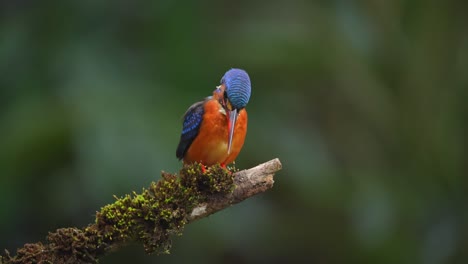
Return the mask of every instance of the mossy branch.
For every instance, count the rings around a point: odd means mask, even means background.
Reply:
[[[109,252],[123,246],[130,241],[138,241],[143,243],[144,248],[147,253],[168,253],[171,245],[170,236],[174,234],[181,234],[184,225],[240,202],[254,195],[272,188],[274,173],[280,170],[282,166],[278,158],[249,169],[236,172],[234,168],[225,169],[219,166],[210,167],[203,173],[199,164],[183,167],[178,175],[162,172],[162,179],[157,182],[152,182],[149,187],[138,194],[135,192],[116,199],[115,203],[104,206],[96,215],[95,222],[84,228],[62,228],[48,234],[46,243],[41,242],[25,244],[23,248],[17,249],[17,254],[13,256],[6,250],[4,256],[0,256],[0,263],[97,263],[98,259]]]

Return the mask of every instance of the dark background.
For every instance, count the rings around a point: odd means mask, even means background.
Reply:
[[[48,231],[70,226],[82,227],[93,221],[95,211],[113,200],[112,196],[138,191],[160,177],[160,170],[175,172],[182,166],[174,156],[181,129],[181,116],[192,103],[210,95],[226,70],[235,66],[247,70],[252,80],[252,95],[248,107],[249,129],[245,145],[236,163],[238,168],[248,168],[276,157],[280,158],[284,168],[276,177],[275,187],[266,193],[187,226],[182,237],[174,237],[171,255],[145,255],[141,245],[131,245],[102,259],[101,263],[400,263],[466,263],[468,259],[468,158],[466,137],[468,133],[468,5],[463,1],[203,1],[33,1],[0,1],[0,246],[13,252],[25,243],[43,241]]]

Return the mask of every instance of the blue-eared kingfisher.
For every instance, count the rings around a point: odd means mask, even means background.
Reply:
[[[245,108],[250,98],[251,92],[251,84],[249,76],[245,70],[233,68],[227,71],[222,78],[219,86],[217,86],[212,95],[190,106],[183,117],[183,127],[176,153],[177,158],[187,164],[198,162],[206,166],[211,166],[218,163],[224,167],[234,161],[243,147],[244,141],[246,136],[248,119],[247,112]]]

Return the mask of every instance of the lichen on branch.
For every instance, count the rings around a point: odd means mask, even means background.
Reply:
[[[84,230],[92,231],[94,228],[100,240],[98,244],[104,243],[108,244],[112,241],[125,242],[129,240],[141,241],[147,253],[160,252],[168,252],[170,245],[169,236],[173,234],[181,234],[184,226],[188,221],[188,215],[196,205],[206,201],[207,197],[214,194],[225,194],[233,191],[234,185],[233,175],[231,171],[222,168],[218,165],[209,168],[203,174],[198,163],[183,168],[178,175],[163,172],[161,181],[151,183],[148,189],[144,189],[140,195],[135,193],[117,199],[114,203],[104,207],[96,215],[96,223]]]
[[[104,206],[96,215],[95,222],[82,229],[76,228],[62,228],[48,234],[46,244],[41,242],[28,244],[17,250],[17,254],[13,256],[7,251],[0,258],[0,264],[7,263],[96,263],[98,258],[130,241],[142,242],[146,253],[168,253],[171,246],[171,235],[181,235],[185,224],[222,209],[272,187],[273,183],[272,175],[282,167],[280,161],[276,159],[246,171],[237,172],[234,167],[226,169],[218,165],[213,166],[202,172],[200,164],[195,164],[182,168],[178,175],[162,172],[162,178],[157,182],[153,182],[140,193],[133,192],[122,197],[117,197],[114,203]],[[263,170],[265,179],[256,177],[259,170]],[[250,179],[247,171],[252,171]],[[265,170],[262,166],[270,168]]]

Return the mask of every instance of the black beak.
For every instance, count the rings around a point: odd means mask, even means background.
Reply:
[[[237,120],[237,109],[233,109],[232,111],[229,111],[228,130],[228,154],[230,154],[232,143],[233,136],[234,132],[235,125]]]

